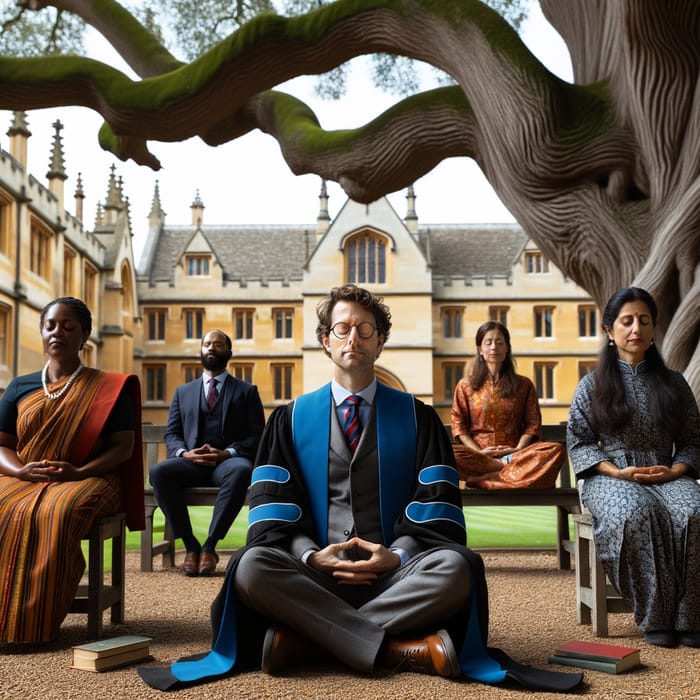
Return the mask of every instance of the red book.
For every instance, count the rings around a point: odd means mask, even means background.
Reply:
[[[615,665],[617,673],[640,665],[640,648],[574,640],[557,648],[554,655],[560,658],[578,659],[606,662]]]

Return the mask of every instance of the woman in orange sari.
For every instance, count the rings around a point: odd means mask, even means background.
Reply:
[[[535,387],[529,379],[515,373],[511,351],[510,334],[504,325],[494,320],[481,325],[476,334],[476,355],[470,376],[461,380],[456,387],[451,414],[452,435],[460,442],[453,446],[460,476],[467,486],[489,489],[506,488],[545,488],[553,486],[563,460],[564,446],[559,443],[538,441],[541,428],[541,414]]]
[[[0,642],[44,642],[54,639],[71,605],[85,567],[80,541],[89,531],[96,518],[126,509],[130,529],[143,529],[143,474],[140,444],[140,391],[137,376],[107,373],[84,367],[78,354],[91,333],[91,311],[81,300],[64,296],[49,303],[40,314],[40,328],[48,362],[42,371],[14,378],[0,400],[0,609]]]

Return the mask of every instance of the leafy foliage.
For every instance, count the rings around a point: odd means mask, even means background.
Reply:
[[[35,12],[5,3],[0,10],[0,54],[31,57],[73,53],[84,54],[84,39],[85,23],[73,14],[48,8],[40,12]]]

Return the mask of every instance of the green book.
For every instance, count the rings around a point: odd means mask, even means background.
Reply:
[[[123,653],[134,649],[143,648],[147,649],[152,638],[143,636],[133,635],[123,635],[118,637],[108,638],[72,647],[75,656],[83,658],[101,658]]]
[[[553,664],[558,664],[571,666],[613,674],[616,674],[624,672],[615,661],[608,661],[568,657],[553,655],[548,657],[548,663]]]

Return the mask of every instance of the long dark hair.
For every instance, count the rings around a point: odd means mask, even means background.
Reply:
[[[618,361],[617,347],[606,340],[599,354],[598,363],[595,373],[596,381],[591,397],[591,417],[593,426],[598,432],[617,433],[628,423],[635,409],[628,402]],[[654,343],[645,352],[645,360],[650,389],[650,412],[655,421],[667,430],[671,430],[684,421],[681,405],[677,400],[671,380],[671,373]],[[646,290],[636,287],[627,287],[616,292],[607,303],[602,318],[602,328],[606,333],[611,330],[620,310],[627,302],[640,301],[646,305],[652,318],[652,325],[656,326],[658,313],[655,301]]]
[[[477,331],[475,339],[476,353],[469,379],[473,389],[477,390],[481,388],[488,375],[488,367],[479,350],[485,336],[489,331],[496,330],[503,336],[507,346],[507,353],[501,367],[498,383],[502,397],[509,397],[515,394],[518,384],[514,361],[512,357],[510,334],[506,326],[497,321],[489,321],[482,324]]]

